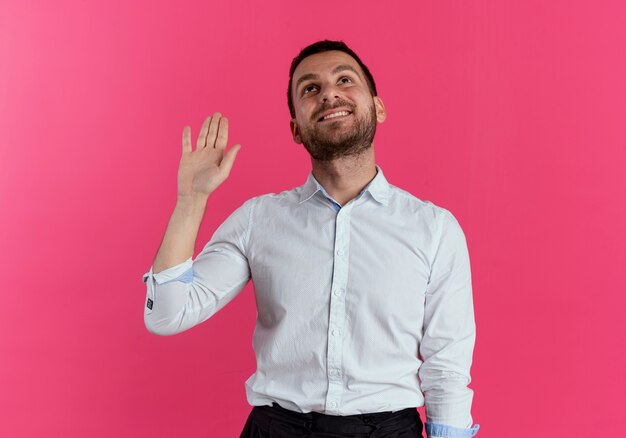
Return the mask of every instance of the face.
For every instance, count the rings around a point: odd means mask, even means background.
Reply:
[[[376,128],[376,123],[382,123],[386,116],[383,103],[378,97],[372,96],[361,68],[351,56],[341,51],[327,51],[307,57],[299,64],[294,73],[292,81],[292,95],[296,118],[291,120],[290,125],[295,143],[302,143],[315,160],[326,161],[345,156],[356,155],[371,147]]]

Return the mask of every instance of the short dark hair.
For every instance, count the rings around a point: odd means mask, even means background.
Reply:
[[[292,101],[292,87],[293,75],[297,67],[305,58],[314,54],[330,51],[341,51],[351,56],[358,64],[361,68],[365,76],[370,91],[373,96],[377,96],[377,93],[374,79],[368,68],[360,59],[357,54],[342,41],[322,40],[314,43],[302,49],[298,55],[292,60],[290,68],[288,89],[287,94],[289,110],[292,118],[295,118],[295,108]]]

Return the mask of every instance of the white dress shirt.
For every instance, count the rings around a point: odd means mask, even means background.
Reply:
[[[471,405],[474,392],[468,387],[475,339],[475,326],[469,257],[464,233],[452,213],[388,183],[378,165],[376,175],[357,197],[340,207],[310,173],[304,185],[291,190],[257,196],[243,203],[220,225],[198,256],[153,275],[152,268],[143,277],[148,289],[144,318],[147,329],[157,335],[174,335],[203,322],[225,306],[252,280],[257,308],[253,345],[257,361],[257,371],[245,382],[247,398],[251,406],[278,404],[297,413],[314,411],[332,415],[347,415],[398,410],[426,405],[428,436],[474,436],[480,425],[472,426]]]

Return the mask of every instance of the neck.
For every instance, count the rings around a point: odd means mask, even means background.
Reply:
[[[318,161],[312,158],[312,172],[317,181],[321,184],[329,195],[342,206],[357,196],[363,189],[376,175],[376,166],[374,154],[374,147],[372,143],[372,146],[360,154],[353,156],[340,157],[336,159],[328,161]]]

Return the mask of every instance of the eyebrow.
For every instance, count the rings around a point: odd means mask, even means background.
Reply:
[[[333,75],[343,71],[350,71],[354,73],[361,79],[361,77],[357,71],[351,66],[347,64],[341,64],[333,69],[331,73]],[[297,91],[301,83],[307,80],[314,79],[318,79],[319,75],[312,73],[307,73],[298,79],[296,83],[296,89]]]

